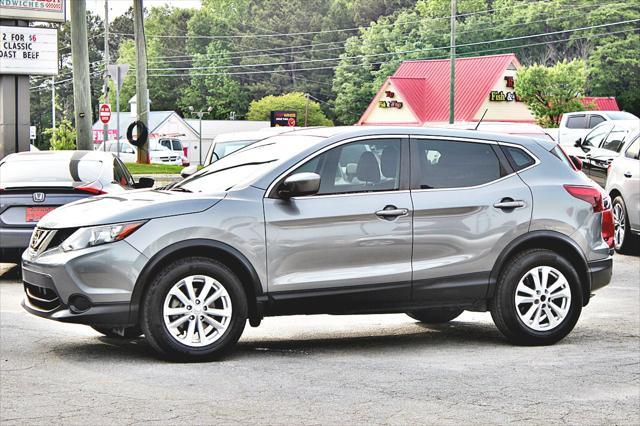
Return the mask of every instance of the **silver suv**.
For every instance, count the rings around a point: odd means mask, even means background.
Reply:
[[[162,357],[172,359],[212,359],[231,349],[242,333],[247,320],[256,327],[264,316],[307,314],[404,313],[425,324],[450,321],[466,310],[491,312],[497,326],[513,344],[544,345],[557,342],[573,329],[592,292],[609,283],[612,271],[613,222],[609,199],[583,173],[578,173],[557,145],[546,141],[461,130],[350,127],[301,130],[268,138],[218,161],[167,190],[142,190],[84,200],[57,209],[40,220],[22,262],[26,295],[22,306],[36,316],[90,325],[106,335],[130,337],[142,334]]]

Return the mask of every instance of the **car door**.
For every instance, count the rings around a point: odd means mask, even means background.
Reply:
[[[600,143],[600,144],[589,152],[589,177],[597,183],[604,187],[606,183],[607,171],[610,163],[619,155],[625,143],[628,133],[627,129],[617,128],[614,126]]]
[[[559,139],[561,144],[568,147],[574,146],[575,142],[580,138],[583,137],[589,128],[589,119],[587,114],[572,114],[567,117],[563,127],[562,125],[559,131]]]
[[[326,312],[355,310],[360,311],[397,302],[408,302],[410,295],[411,277],[412,227],[412,206],[408,186],[408,138],[383,136],[341,142],[311,157],[290,170],[275,183],[275,187],[288,176],[303,172],[316,172],[322,177],[318,194],[287,199],[278,198],[274,191],[263,200],[266,226],[268,285],[270,296],[288,312]]]
[[[496,142],[461,139],[417,136],[411,139],[412,175],[411,193],[414,209],[413,300],[422,304],[448,302],[472,302],[484,299],[488,288],[490,272],[498,256],[509,243],[528,230],[532,211],[532,197],[529,189],[514,171],[514,167],[521,169],[535,166],[536,159],[522,147],[505,145],[505,152]],[[513,167],[504,152],[511,153]]]
[[[598,152],[603,143],[614,126],[612,123],[607,123],[596,127],[585,136],[581,144],[578,157],[583,161],[583,171],[587,176],[592,177],[593,169],[596,164],[596,161],[599,155]]]
[[[629,145],[629,147],[619,161],[622,160],[622,164],[617,167],[621,169],[622,174],[621,191],[627,207],[627,213],[632,230],[636,232],[640,231],[640,158],[639,154],[640,148],[640,137],[636,137]]]

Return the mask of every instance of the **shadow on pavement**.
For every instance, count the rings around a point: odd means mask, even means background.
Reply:
[[[235,350],[221,361],[265,357],[269,355],[291,356],[296,355],[315,355],[319,352],[336,351],[343,355],[355,355],[372,351],[403,352],[410,350],[423,350],[429,348],[435,350],[450,349],[454,347],[468,347],[476,349],[481,345],[496,347],[508,345],[495,328],[489,325],[472,322],[454,322],[443,325],[429,325],[415,324],[416,328],[408,332],[384,335],[364,335],[300,339],[264,340],[258,339],[239,342]],[[53,350],[60,357],[82,363],[100,361],[120,361],[148,363],[153,362],[164,363],[158,359],[144,338],[130,339],[118,339],[96,336],[95,341],[83,343],[73,342],[58,345]]]
[[[3,264],[0,270],[0,282],[5,281],[9,281],[9,280],[13,281],[21,279],[21,270],[20,265],[14,264]]]

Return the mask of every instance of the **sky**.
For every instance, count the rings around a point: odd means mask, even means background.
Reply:
[[[173,7],[196,8],[200,8],[201,0],[143,0],[143,3],[146,8],[150,8],[156,6],[168,5]],[[124,14],[133,3],[132,0],[108,0],[109,8],[109,19],[111,20],[117,16]],[[104,16],[104,0],[86,0],[87,9],[97,14],[103,18]]]

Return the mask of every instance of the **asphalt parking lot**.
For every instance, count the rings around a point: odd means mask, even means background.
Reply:
[[[527,422],[537,424],[640,424],[640,258],[616,255],[613,283],[598,293],[585,310],[574,332],[553,347],[525,348],[508,345],[493,325],[489,314],[466,313],[448,325],[433,327],[422,326],[404,315],[338,316],[302,316],[265,319],[259,328],[247,327],[236,352],[223,362],[199,364],[171,364],[156,360],[144,339],[121,341],[105,338],[85,326],[62,324],[30,316],[18,306],[23,293],[16,267],[0,264],[0,424],[36,423],[95,424],[147,422],[161,424],[189,423],[340,424],[450,424]]]

